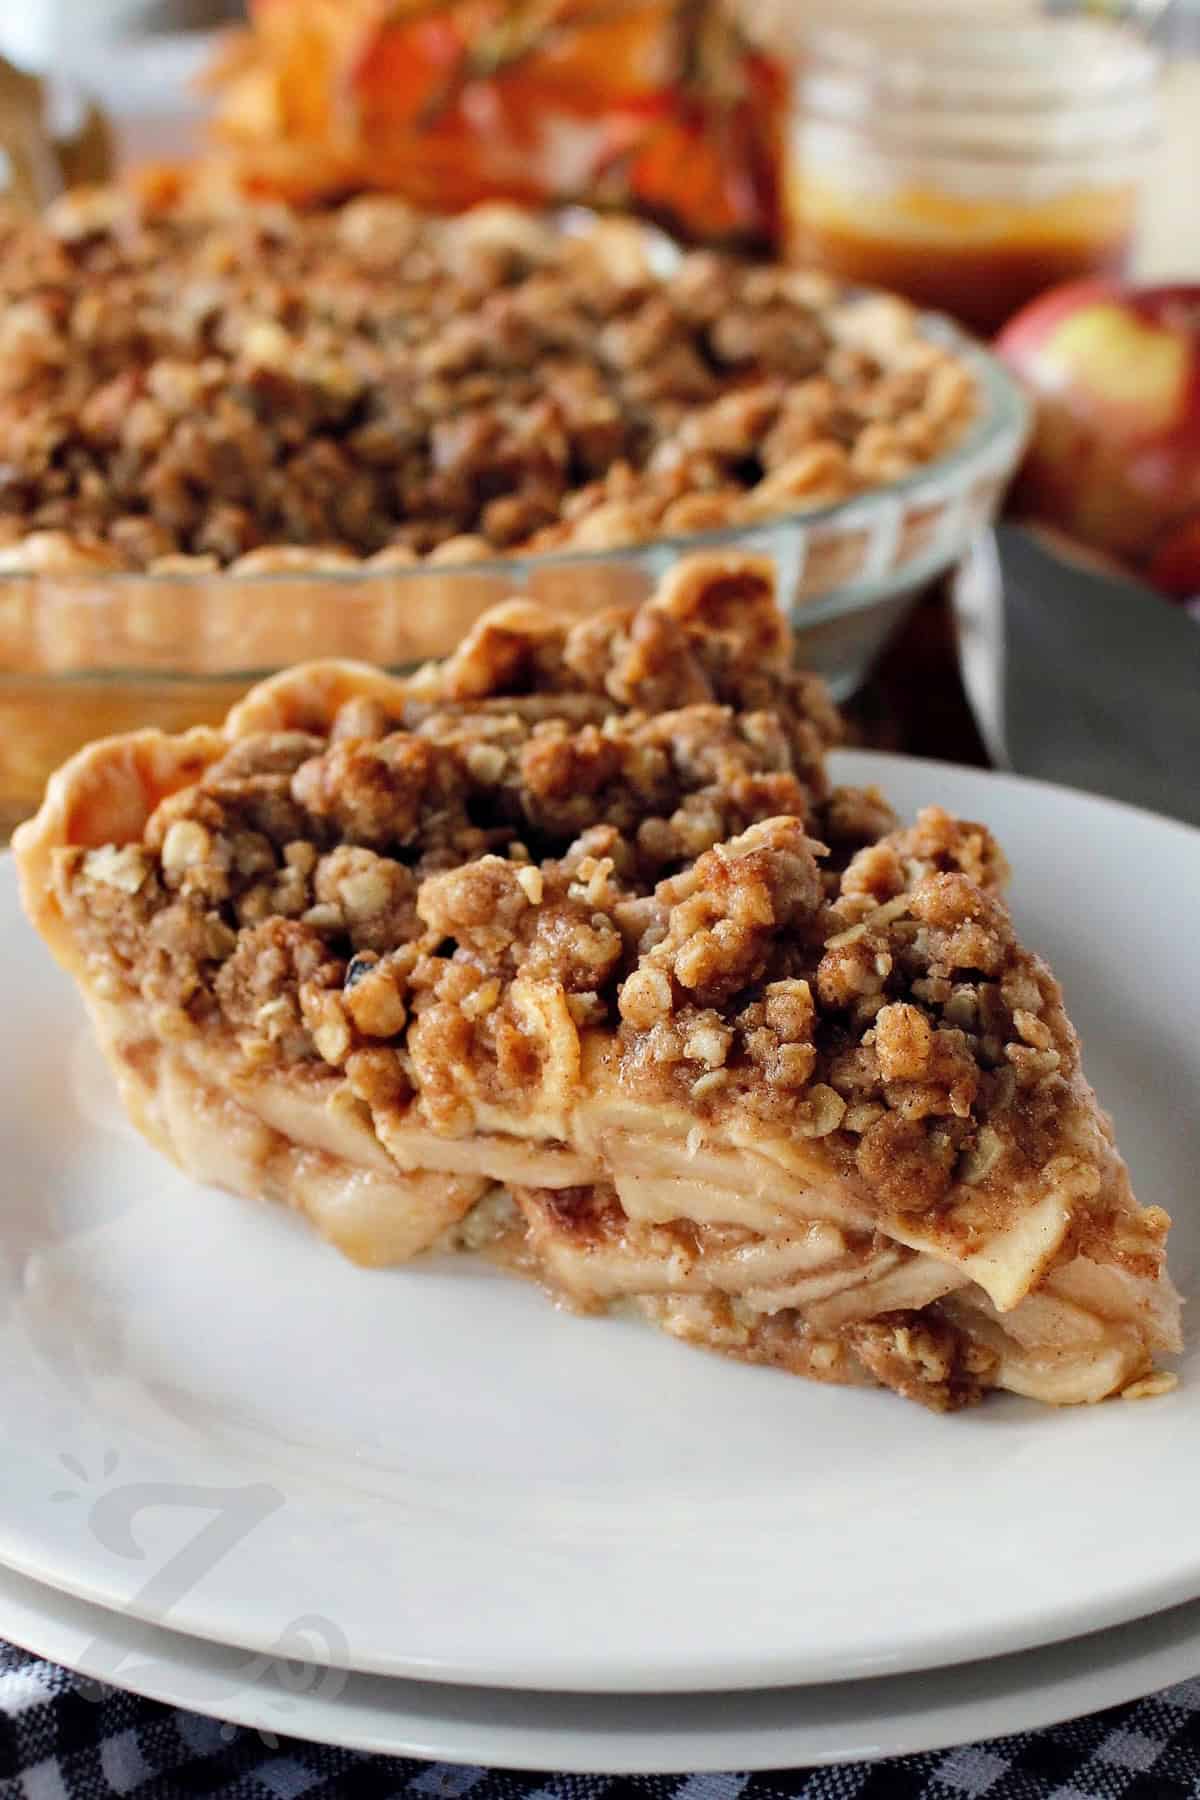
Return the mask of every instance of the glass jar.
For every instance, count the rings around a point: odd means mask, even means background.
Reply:
[[[1141,188],[1156,132],[1158,57],[1134,31],[1116,24],[1078,18],[1019,17],[983,20],[925,13],[919,18],[890,15],[811,27],[799,47],[787,199],[790,254],[851,280],[890,287],[989,336],[1032,295],[1066,278],[1124,269],[1134,240]]]
[[[1200,277],[1200,214],[1195,201],[1194,175],[1200,167],[1200,0],[1169,0],[1147,21],[1153,25],[1155,41],[1165,57],[1161,99],[1162,125],[1150,172],[1134,257],[1133,270],[1140,280],[1156,282],[1197,281]]]

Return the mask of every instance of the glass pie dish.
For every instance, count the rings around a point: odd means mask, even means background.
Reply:
[[[0,829],[5,835],[37,806],[48,774],[85,741],[147,725],[170,731],[221,719],[238,695],[267,672],[313,657],[346,657],[400,670],[448,652],[484,609],[505,598],[529,597],[574,616],[634,604],[650,593],[669,564],[694,549],[770,556],[803,664],[822,674],[839,700],[854,690],[920,590],[948,570],[993,517],[1028,436],[1028,406],[1017,385],[989,353],[939,315],[926,315],[920,330],[964,360],[979,388],[977,416],[954,450],[903,479],[832,505],[795,511],[766,521],[607,550],[571,550],[466,563],[427,561],[388,569],[323,567],[319,551],[283,549],[272,572],[169,575],[64,567],[0,572]]]

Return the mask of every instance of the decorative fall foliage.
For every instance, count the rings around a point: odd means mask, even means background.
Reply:
[[[750,44],[720,0],[252,0],[250,25],[230,39],[211,78],[218,94],[214,164],[242,190],[306,204],[371,189],[393,192],[428,210],[450,211],[493,198],[536,204],[574,201],[641,212],[685,238],[773,248],[780,234],[779,165],[785,82],[782,68]]]

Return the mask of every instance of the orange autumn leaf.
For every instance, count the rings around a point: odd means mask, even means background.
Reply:
[[[770,247],[779,231],[779,152],[786,87],[780,69],[749,48],[718,0],[253,0],[250,26],[226,52],[212,79],[221,96],[217,124],[224,175],[253,192],[312,202],[370,188],[394,191],[420,206],[451,211],[493,197],[538,204],[577,200],[644,211],[693,239],[729,239]]]

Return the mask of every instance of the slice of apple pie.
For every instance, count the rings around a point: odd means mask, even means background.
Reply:
[[[79,982],[133,1118],[149,1139],[204,1181],[289,1202],[355,1261],[382,1265],[446,1245],[490,1250],[581,1310],[630,1305],[679,1338],[823,1380],[881,1383],[937,1409],[957,1407],[995,1386],[1059,1404],[1164,1388],[1155,1357],[1179,1348],[1178,1301],[1165,1270],[1166,1213],[1137,1205],[1051,973],[1019,943],[1001,895],[1006,866],[987,830],[931,808],[901,830],[878,792],[830,789],[823,756],[839,725],[820,682],[793,670],[768,564],[712,555],[682,563],[641,608],[571,625],[518,601],[488,613],[450,661],[402,679],[349,663],[306,665],[255,688],[219,730],[136,734],[91,746],[64,767],[15,843],[26,906],[50,946]]]

